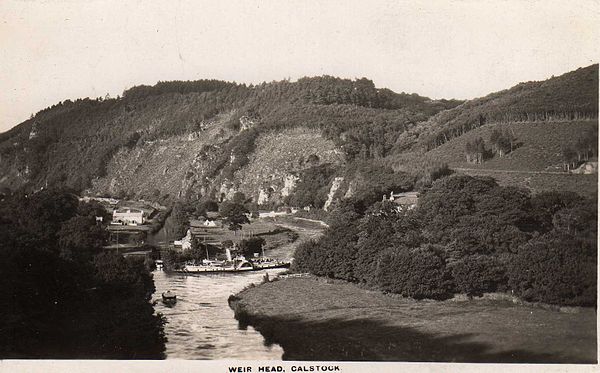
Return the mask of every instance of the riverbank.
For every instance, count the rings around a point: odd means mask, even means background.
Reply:
[[[509,301],[484,299],[480,300],[419,301],[397,297],[391,297],[376,291],[365,290],[353,284],[310,276],[286,278],[249,288],[230,298],[230,305],[242,326],[251,325],[263,335],[266,344],[276,343],[283,347],[283,360],[323,360],[328,361],[351,360],[378,361],[465,362],[510,363],[597,363],[596,333],[596,311],[586,307],[573,314],[516,304]]]

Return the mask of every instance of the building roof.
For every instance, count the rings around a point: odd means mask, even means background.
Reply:
[[[395,193],[391,193],[391,197],[392,196],[395,198],[407,197],[412,198],[418,198],[419,196],[419,192],[413,191],[409,192]]]
[[[138,209],[130,208],[121,208],[117,210],[112,211],[114,212],[112,213],[125,214],[127,213],[132,214],[143,214],[143,211],[142,211]]]

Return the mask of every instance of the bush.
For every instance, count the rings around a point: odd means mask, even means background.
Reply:
[[[316,275],[342,279],[349,281],[355,281],[354,270],[354,265],[356,257],[356,243],[358,239],[358,222],[361,217],[361,210],[365,207],[350,198],[337,203],[335,208],[330,215],[331,219],[331,226],[326,230],[324,235],[317,241],[309,241],[301,244],[296,250],[294,258],[294,268],[300,272],[310,272]]]
[[[481,296],[485,292],[493,292],[499,290],[505,290],[508,282],[506,275],[506,269],[503,263],[495,257],[480,255],[468,256],[457,262],[452,267],[452,274],[457,292],[465,293],[470,296]]]
[[[309,240],[301,243],[296,249],[294,255],[294,260],[290,268],[292,272],[299,273],[312,272],[310,273],[319,274],[320,270],[319,269],[321,261],[319,260],[321,251],[317,242],[313,240]]]
[[[239,249],[244,256],[250,258],[256,253],[261,255],[262,249],[266,242],[264,238],[260,237],[249,237],[251,238],[241,240],[239,244]]]
[[[297,273],[302,273],[309,272],[318,276],[326,276],[332,278],[343,279],[349,281],[354,281],[355,279],[353,272],[354,268],[355,252],[355,248],[352,242],[340,242],[336,246],[336,241],[332,238],[326,237],[325,240],[315,241],[312,240],[301,243],[296,249],[291,270]]]
[[[597,284],[596,261],[596,247],[589,247],[572,236],[552,232],[533,240],[521,247],[508,266],[509,284],[516,294],[525,300],[553,304],[576,306],[591,306],[596,305],[596,288]]]
[[[161,255],[163,262],[165,271],[170,271],[177,270],[182,268],[182,264],[181,255],[175,251],[169,249],[169,250],[162,252]]]
[[[378,283],[382,290],[417,299],[429,298],[434,299],[448,299],[451,295],[452,283],[450,274],[445,265],[445,260],[429,246],[411,250],[399,247],[387,249],[381,254],[377,269],[377,275]]]

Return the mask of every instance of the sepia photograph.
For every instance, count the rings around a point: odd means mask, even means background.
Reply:
[[[63,371],[325,372],[510,371],[592,371],[598,368],[598,142],[600,34],[600,3],[595,0],[573,2],[512,0],[224,1],[4,0],[0,2],[0,310],[0,371],[56,372]]]

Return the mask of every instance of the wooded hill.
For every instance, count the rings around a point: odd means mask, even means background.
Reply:
[[[262,134],[298,127],[316,130],[344,151],[351,159],[362,152],[384,156],[392,149],[396,134],[442,110],[456,106],[461,101],[435,101],[413,94],[398,94],[386,89],[376,89],[371,81],[366,79],[351,80],[325,77],[303,78],[296,82],[282,81],[252,86],[211,80],[188,82],[161,82],[152,87],[142,86],[131,88],[118,98],[68,100],[41,111],[28,120],[0,136],[0,150],[3,187],[26,186],[36,188],[46,185],[68,186],[80,191],[90,187],[92,180],[106,176],[107,166],[119,151],[136,149],[157,141],[180,145],[190,139],[203,144],[201,151],[196,152],[203,164],[202,171],[195,177],[207,186],[206,179],[231,179],[234,173],[247,163],[256,139]],[[173,191],[160,190],[162,194]]]
[[[523,82],[507,90],[489,94],[484,97],[468,101],[452,109],[441,112],[402,135],[397,143],[401,149],[420,148],[431,150],[473,129],[489,123],[542,122],[570,121],[574,120],[597,119],[598,115],[598,63],[541,82]]]
[[[46,185],[72,188],[97,194],[168,200],[204,197],[211,198],[226,197],[239,189],[255,201],[266,194],[268,203],[293,203],[289,196],[295,185],[304,176],[327,169],[327,175],[311,178],[325,184],[310,186],[320,190],[321,203],[335,176],[346,177],[336,195],[350,195],[377,181],[371,179],[392,172],[390,166],[397,170],[409,171],[409,175],[398,175],[398,180],[381,186],[381,191],[407,188],[429,171],[428,166],[444,159],[444,152],[440,146],[480,128],[498,123],[532,123],[588,121],[597,127],[598,64],[540,82],[522,83],[510,89],[465,102],[454,100],[433,100],[414,94],[398,93],[378,88],[368,79],[347,80],[326,76],[266,83],[254,86],[214,80],[160,82],[153,86],[139,86],[126,90],[122,97],[68,100],[41,111],[14,128],[0,135],[0,187],[36,189]],[[312,189],[297,191],[305,195],[315,195]],[[398,163],[415,166],[404,170]],[[432,158],[433,150],[443,153]],[[256,170],[263,170],[266,175],[257,175]],[[306,149],[309,143],[320,145]]]

